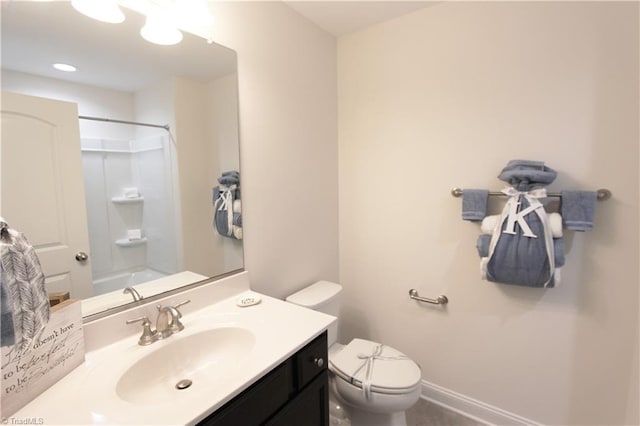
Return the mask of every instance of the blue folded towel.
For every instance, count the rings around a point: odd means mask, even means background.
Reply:
[[[548,185],[554,181],[557,175],[557,172],[544,164],[544,162],[527,160],[510,160],[498,177],[501,180],[506,182],[519,191],[528,191]]]
[[[554,257],[555,267],[558,268],[564,266],[565,262],[564,242],[564,238],[553,238],[554,252]],[[476,246],[479,257],[487,257],[489,253],[489,248],[492,235],[482,234],[478,236]]]
[[[235,171],[230,171],[226,172],[223,172],[221,176],[218,178],[218,182],[223,185],[228,185],[226,186],[235,185],[239,185],[240,181],[240,177],[239,172]]]
[[[561,213],[563,220],[564,228],[576,231],[587,231],[592,229],[594,220],[597,195],[596,191],[561,191]]]
[[[563,267],[565,263],[564,238],[553,238],[554,248],[554,259],[555,267],[558,268]]]
[[[490,242],[492,237],[492,235],[486,234],[483,234],[479,235],[477,240],[476,247],[478,254],[478,256],[482,258],[484,257],[488,257],[489,251]]]
[[[489,190],[471,189],[463,189],[462,212],[462,219],[472,221],[481,221],[486,216],[487,208],[487,203],[489,194]]]

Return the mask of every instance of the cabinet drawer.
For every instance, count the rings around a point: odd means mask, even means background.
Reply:
[[[327,335],[326,331],[319,336],[301,350],[295,355],[297,386],[298,390],[302,389],[320,373],[327,369],[328,364],[327,347]]]

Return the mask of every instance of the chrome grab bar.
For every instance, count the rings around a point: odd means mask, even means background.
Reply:
[[[443,305],[448,303],[448,299],[445,295],[441,295],[436,299],[432,299],[426,298],[419,296],[418,291],[415,289],[411,289],[410,288],[409,293],[410,298],[421,302],[424,302],[437,305],[441,304]]]

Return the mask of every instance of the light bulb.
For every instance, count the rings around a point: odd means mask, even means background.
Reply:
[[[167,13],[161,12],[156,12],[147,16],[144,27],[140,31],[141,36],[146,40],[152,43],[163,45],[173,45],[179,43],[183,37],[182,33],[176,27],[172,19]]]

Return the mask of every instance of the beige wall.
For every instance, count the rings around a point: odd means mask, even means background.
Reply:
[[[406,352],[422,366],[424,380],[529,419],[546,424],[638,424],[637,382],[638,298],[638,3],[477,2],[440,4],[338,39],[340,236],[340,278],[346,290],[342,338],[347,340],[356,335],[380,340]],[[516,158],[543,160],[560,173],[551,190],[610,188],[615,197],[598,205],[595,230],[585,233],[566,231],[567,261],[560,287],[546,290],[502,285],[480,281],[475,242],[480,227],[460,219],[461,200],[450,196],[451,187],[501,189],[497,175],[508,160]],[[412,287],[428,298],[445,293],[451,301],[445,309],[411,302],[406,294]]]
[[[211,164],[209,169],[210,181],[215,183],[223,171],[240,170],[239,147],[238,93],[237,73],[234,73],[209,82],[207,86],[207,108],[210,112],[210,118],[207,123],[207,139],[215,141],[217,164]],[[223,271],[230,271],[242,268],[243,264],[243,244],[242,240],[227,238],[216,238],[213,242],[218,251],[223,252]],[[214,216],[214,210],[211,204],[211,215]]]
[[[207,108],[208,102],[207,84],[182,78],[173,78],[175,113],[175,132],[179,177],[183,242],[189,241],[189,244],[184,244],[184,268],[207,276],[213,276],[224,272],[224,253],[214,242],[220,238],[212,228],[213,208],[211,201],[211,188],[217,184],[210,170],[212,164],[218,164],[217,152],[207,132],[207,125],[210,120],[211,111]]]
[[[235,50],[238,55],[238,70],[243,211],[245,266],[254,289],[276,297],[283,297],[318,279],[338,280],[338,181],[336,105],[336,40],[311,24],[281,2],[211,2],[210,7],[215,17],[215,41]]]

